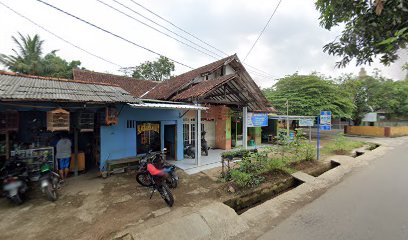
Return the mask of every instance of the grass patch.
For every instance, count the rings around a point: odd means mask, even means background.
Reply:
[[[356,141],[347,139],[343,134],[340,134],[336,136],[335,140],[325,145],[322,149],[322,153],[325,154],[331,154],[346,155],[350,153],[353,149],[359,148],[365,145],[367,143],[360,141]]]

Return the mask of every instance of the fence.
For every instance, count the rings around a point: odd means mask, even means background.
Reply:
[[[404,136],[408,136],[408,126],[394,127],[387,127],[367,126],[345,126],[344,131],[345,134],[354,135],[368,136],[379,137],[393,137]]]

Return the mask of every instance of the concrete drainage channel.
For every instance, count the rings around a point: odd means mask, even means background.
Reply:
[[[283,193],[293,189],[302,184],[303,182],[291,176],[289,176],[283,180],[272,185],[268,185],[256,188],[252,191],[230,199],[223,203],[235,210],[235,211],[239,216],[246,211],[267,201]]]
[[[239,216],[246,211],[261,204],[297,187],[304,183],[304,182],[292,176],[288,176],[288,177],[278,182],[271,185],[262,186],[254,189],[254,190],[240,195],[223,202],[225,204],[235,210],[235,211]],[[340,163],[333,161],[323,163],[316,167],[307,171],[306,173],[314,177],[317,177],[326,172],[334,168],[339,167]]]

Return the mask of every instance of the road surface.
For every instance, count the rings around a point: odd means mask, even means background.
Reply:
[[[277,226],[263,235],[258,239],[301,240],[328,240],[332,239],[339,240],[377,240],[397,240],[408,239],[408,142],[398,146],[370,164],[345,178],[342,182],[330,189],[318,199],[301,209]]]

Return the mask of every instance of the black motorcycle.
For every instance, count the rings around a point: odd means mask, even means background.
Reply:
[[[19,160],[14,160],[6,162],[5,166],[1,169],[1,173],[3,185],[3,194],[12,202],[18,205],[22,204],[25,199],[25,195],[28,190],[28,171],[27,167],[25,163]]]
[[[206,132],[204,131],[203,130],[201,137],[201,151],[202,155],[207,156],[208,156],[208,150],[210,149],[206,140],[205,137]],[[192,144],[186,144],[184,148],[184,155],[186,155],[194,159],[195,157],[195,146]]]
[[[158,152],[154,152],[154,153],[150,151],[150,152],[140,160],[140,163],[138,171],[136,175],[136,181],[141,185],[146,187],[150,187],[153,184],[150,177],[149,178],[149,173],[147,167],[148,164],[151,163],[158,169],[168,169],[166,170],[168,174],[165,179],[165,180],[167,184],[170,188],[175,188],[178,186],[178,182],[179,178],[177,175],[175,171],[176,169],[174,165],[170,164],[163,160],[162,153]]]

